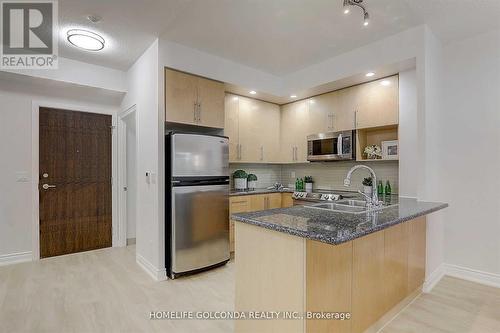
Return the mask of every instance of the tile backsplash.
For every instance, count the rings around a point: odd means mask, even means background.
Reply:
[[[387,180],[391,183],[392,192],[398,194],[399,176],[399,161],[358,162],[352,161],[340,161],[342,162],[291,164],[231,164],[230,169],[231,173],[238,169],[242,169],[249,173],[253,173],[257,175],[258,179],[258,188],[264,188],[270,186],[277,182],[283,183],[284,186],[294,186],[296,178],[302,178],[305,176],[312,176],[314,181],[314,189],[349,190],[355,191],[362,188],[362,181],[364,177],[368,177],[369,173],[364,170],[358,170],[353,174],[351,187],[347,188],[343,186],[343,181],[348,172],[351,167],[357,164],[363,164],[372,167],[377,175],[378,180],[382,180],[384,184]]]
[[[240,169],[245,170],[249,174],[251,173],[256,175],[258,179],[257,184],[258,188],[265,188],[273,185],[276,183],[281,183],[281,173],[282,165],[274,164],[230,164],[230,170],[231,176],[234,171]],[[232,183],[232,176],[231,179],[231,186],[233,186]]]

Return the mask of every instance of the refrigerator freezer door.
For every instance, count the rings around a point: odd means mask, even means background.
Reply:
[[[172,140],[172,177],[200,177],[223,176],[229,176],[229,152],[228,139],[223,137],[189,134],[174,134]]]
[[[228,185],[214,185],[210,186],[188,186],[172,188],[172,234],[171,270],[176,274],[208,267],[228,260],[230,256],[229,249],[229,212]]]

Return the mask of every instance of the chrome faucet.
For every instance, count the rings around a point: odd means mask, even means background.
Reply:
[[[357,165],[352,168],[351,168],[346,177],[344,180],[344,186],[349,187],[351,184],[351,179],[353,172],[359,169],[366,169],[370,172],[372,179],[372,196],[371,198],[367,195],[361,191],[358,191],[358,193],[362,194],[365,198],[367,202],[369,208],[377,207],[381,206],[381,204],[378,199],[378,194],[376,186],[377,182],[375,171],[371,168],[367,166],[363,165]]]

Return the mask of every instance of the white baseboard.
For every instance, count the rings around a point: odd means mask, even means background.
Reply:
[[[445,268],[446,275],[477,283],[494,287],[500,288],[500,275],[468,268],[450,264],[444,264]]]
[[[441,280],[445,274],[445,265],[441,264],[427,277],[424,283],[422,290],[425,293],[429,293],[435,286]]]
[[[500,288],[500,274],[496,274],[477,270],[455,265],[449,264],[442,264],[433,272],[432,272],[426,280],[423,287],[423,292],[429,293],[434,287],[445,275],[489,286]]]
[[[157,268],[142,256],[140,254],[136,254],[136,261],[139,266],[151,276],[154,280],[159,281],[163,281],[167,279],[166,271],[165,267],[164,269],[159,269]]]
[[[0,255],[0,266],[31,261],[32,261],[32,252],[30,251],[28,252],[14,253],[12,254]]]

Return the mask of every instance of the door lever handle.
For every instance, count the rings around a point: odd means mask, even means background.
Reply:
[[[50,188],[54,188],[57,186],[55,185],[43,184],[42,187],[44,190],[48,190]]]

